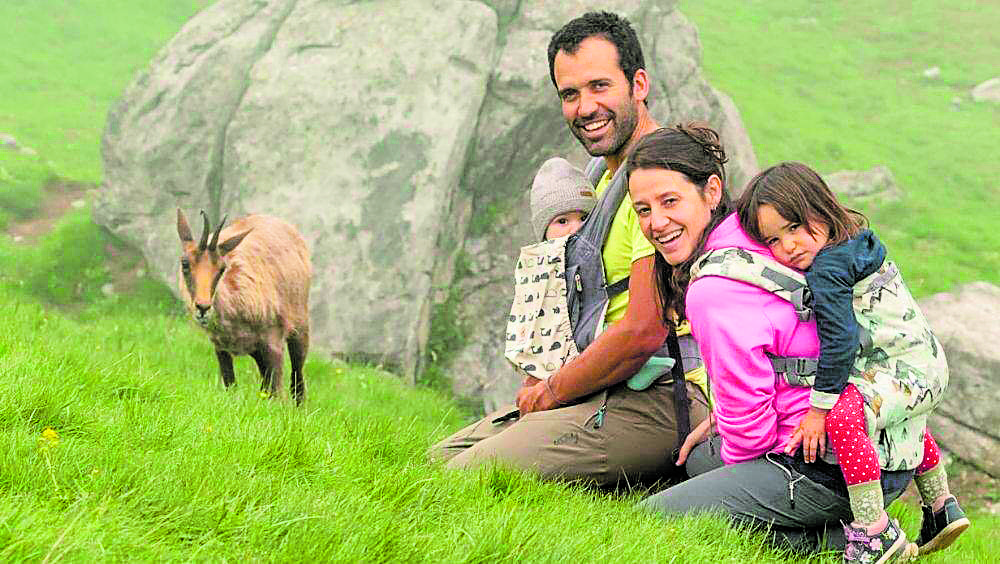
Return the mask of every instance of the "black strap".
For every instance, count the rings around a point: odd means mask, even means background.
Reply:
[[[673,384],[673,396],[676,416],[677,438],[678,442],[676,449],[679,450],[690,432],[689,400],[686,387],[686,381],[678,339],[675,328],[671,327],[667,340],[667,345],[670,356],[675,360],[672,368]]]
[[[625,278],[607,286],[606,289],[609,299],[611,299],[628,289],[629,281],[630,277],[626,276]]]

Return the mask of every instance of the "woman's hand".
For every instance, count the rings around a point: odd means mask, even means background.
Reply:
[[[793,454],[801,443],[803,449],[805,462],[810,463],[815,462],[818,453],[822,457],[825,453],[826,436],[825,429],[825,419],[829,410],[820,409],[815,407],[811,407],[794,432],[784,451],[787,454]]]
[[[707,439],[714,424],[714,415],[710,412],[708,417],[690,432],[681,446],[679,450],[678,457],[676,463],[677,467],[683,465],[691,451],[697,445]]]

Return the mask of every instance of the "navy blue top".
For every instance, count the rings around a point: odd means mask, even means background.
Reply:
[[[886,257],[886,249],[872,231],[865,229],[856,236],[840,244],[825,247],[818,252],[805,276],[812,295],[812,306],[815,317],[820,346],[820,354],[815,382],[813,389],[830,394],[840,394],[845,387],[860,346],[860,330],[853,309],[853,285],[875,272],[882,266]]]

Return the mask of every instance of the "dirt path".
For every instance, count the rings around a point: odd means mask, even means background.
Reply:
[[[74,209],[83,208],[94,196],[97,187],[93,184],[62,179],[50,179],[43,188],[41,205],[37,214],[25,220],[11,219],[6,227],[5,231],[17,245],[29,246],[36,244],[41,237],[51,232],[60,219]],[[107,265],[111,281],[101,289],[107,295],[115,293],[127,293],[135,287],[138,280],[146,274],[147,270],[144,258],[139,251],[111,236],[111,242],[103,248],[108,258]]]
[[[96,187],[91,183],[85,183],[56,179],[48,181],[43,190],[43,198],[41,208],[35,216],[24,221],[11,220],[8,224],[6,231],[13,239],[16,244],[32,244],[41,236],[51,231],[56,222],[72,209],[76,207],[83,207]]]

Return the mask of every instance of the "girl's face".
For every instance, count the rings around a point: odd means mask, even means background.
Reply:
[[[829,230],[827,226],[819,222],[810,220],[808,223],[809,229],[803,224],[792,222],[781,216],[773,206],[766,204],[758,208],[757,217],[759,230],[763,237],[763,240],[781,264],[801,270],[807,270],[812,264],[817,253],[827,244],[829,237]]]
[[[700,238],[710,221],[712,211],[721,200],[722,184],[718,176],[711,176],[702,191],[682,173],[670,170],[651,168],[632,171],[629,182],[629,190],[642,232],[669,264],[677,266],[692,256]]]

